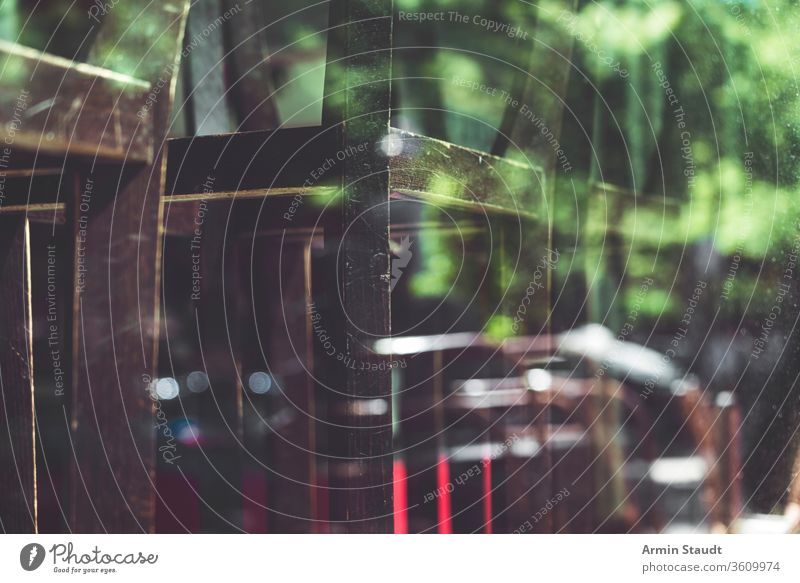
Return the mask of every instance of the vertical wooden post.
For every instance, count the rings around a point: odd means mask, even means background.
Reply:
[[[235,236],[238,226],[227,222],[232,204],[228,201],[210,206],[204,221],[201,255],[201,295],[196,307],[198,334],[197,354],[202,354],[202,367],[208,376],[210,387],[202,396],[198,417],[202,431],[208,431],[213,437],[203,448],[199,471],[200,493],[202,500],[202,531],[207,532],[237,532],[242,530],[242,473],[244,461],[242,419],[241,350],[239,344],[240,299],[237,295],[237,261]]]
[[[139,14],[133,26],[125,19],[127,6],[117,6],[118,18],[106,23],[91,60],[103,66],[127,63],[131,56],[150,50],[133,74],[144,76],[155,87],[141,109],[139,132],[152,134],[154,149],[152,163],[136,165],[128,162],[116,167],[94,165],[82,171],[72,205],[72,220],[75,255],[73,318],[73,442],[75,461],[72,479],[72,530],[76,532],[149,532],[154,531],[156,423],[151,388],[156,369],[159,319],[158,302],[161,225],[159,198],[163,189],[164,147],[176,71],[188,4],[183,0],[155,4],[145,15]],[[155,22],[168,29],[155,40],[146,28]]]
[[[742,420],[741,413],[734,394],[726,391],[718,393],[716,398],[715,407],[717,414],[716,421],[714,425],[714,438],[719,458],[718,462],[721,479],[721,483],[724,488],[720,500],[715,502],[721,506],[720,512],[722,523],[729,528],[740,515],[743,509],[742,477],[741,472],[741,438],[740,433]],[[800,502],[800,480],[794,478],[791,484],[787,500],[788,504]],[[794,476],[797,476],[800,469],[796,460]]]
[[[323,120],[324,125],[341,124],[341,149],[336,155],[342,178],[342,195],[333,217],[325,225],[325,260],[328,264],[323,325],[332,338],[336,351],[345,358],[320,354],[329,401],[328,409],[331,435],[330,504],[333,531],[364,532],[393,532],[392,474],[391,377],[387,356],[374,353],[373,342],[390,334],[389,169],[389,158],[383,146],[388,136],[390,115],[392,0],[332,0]]]
[[[197,369],[207,373],[210,388],[197,397],[197,420],[201,431],[214,436],[198,451],[198,485],[201,502],[201,531],[206,532],[237,532],[242,530],[242,471],[243,467],[242,422],[242,389],[237,337],[237,292],[231,285],[236,276],[235,255],[231,253],[238,227],[229,223],[233,202],[207,204],[195,250],[200,256],[200,295],[193,305],[197,320],[197,339],[193,347]],[[233,132],[232,115],[228,104],[225,72],[226,52],[221,28],[193,48],[184,65],[191,95],[189,120],[197,135]],[[234,29],[245,16],[234,12],[230,19],[224,16],[220,0],[201,0],[193,4],[188,21],[189,43],[217,18],[224,18],[224,25]],[[206,184],[214,184],[216,167],[207,169]]]
[[[74,455],[72,527],[75,532],[149,532],[154,524],[155,425],[153,403],[149,393],[155,373],[155,351],[157,347],[156,307],[156,259],[158,243],[157,212],[159,182],[151,183],[149,167],[142,170],[132,181],[117,187],[117,181],[124,179],[121,172],[107,171],[84,175],[81,179],[72,215],[75,241],[75,291],[73,307],[73,437]]]
[[[242,347],[242,369],[245,388],[243,395],[246,482],[252,485],[245,504],[250,516],[245,515],[248,533],[265,529],[271,533],[311,533],[318,529],[317,481],[314,436],[316,417],[312,371],[310,324],[306,309],[310,299],[311,269],[311,239],[306,236],[279,237],[269,234],[258,234],[250,241],[242,241],[239,251],[241,269],[238,281],[245,297],[240,318],[243,324]],[[254,372],[268,373],[273,384],[263,395],[253,391],[250,378]],[[255,495],[267,500],[264,509],[259,508]]]
[[[35,477],[36,472],[35,451],[31,302],[30,297],[30,246],[28,220],[20,214],[0,218],[0,468],[0,530],[6,533],[37,533]]]

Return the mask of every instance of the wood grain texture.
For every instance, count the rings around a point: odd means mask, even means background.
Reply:
[[[235,252],[238,226],[230,223],[231,202],[222,202],[210,207],[204,218],[200,256],[202,280],[199,300],[193,302],[197,311],[197,324],[200,344],[196,352],[202,356],[202,368],[208,376],[210,387],[201,396],[198,413],[198,422],[212,437],[203,449],[199,473],[200,496],[203,500],[201,523],[203,532],[239,532],[242,528],[242,477],[244,453],[242,423],[242,390],[241,350],[238,333],[242,325],[240,305],[243,292],[237,281],[238,258]]]
[[[77,63],[0,40],[0,59],[4,64],[0,95],[0,138],[12,140],[15,148],[55,155],[73,154],[92,156],[113,160],[148,160],[152,158],[153,135],[144,128],[134,131],[143,121],[136,115],[147,95],[149,86],[147,82],[100,67]],[[148,115],[143,126],[149,127]]]
[[[36,471],[35,450],[31,307],[30,303],[29,232],[26,219],[21,216],[0,217],[0,464],[3,469],[0,473],[0,530],[7,533],[32,533],[37,531],[35,475]]]
[[[545,189],[543,172],[539,167],[498,157],[431,138],[392,128],[390,149],[396,154],[391,157],[391,189],[393,193],[411,196],[445,206],[465,207],[486,214],[500,213],[530,217],[536,217],[538,208],[542,206]]]
[[[154,518],[154,494],[151,482],[155,455],[153,404],[149,391],[150,379],[154,378],[153,345],[157,335],[155,323],[155,268],[157,237],[157,185],[150,184],[149,172],[140,173],[117,191],[119,174],[108,171],[83,177],[71,218],[74,230],[76,264],[73,312],[73,427],[74,455],[72,527],[75,532],[149,532]],[[89,203],[80,201],[87,191],[87,183],[92,185]]]
[[[333,185],[342,180],[341,174],[345,167],[335,156],[345,148],[342,133],[344,125],[325,128],[294,128],[169,140],[168,195],[188,195],[203,192],[209,169],[213,168],[215,179],[206,189],[213,193],[228,193],[232,196],[270,196],[273,191],[283,188],[299,188],[306,192]],[[424,136],[390,128],[390,142],[382,143],[390,155],[389,187],[393,196],[427,200],[444,207],[460,207],[480,213],[501,213],[536,218],[544,200],[545,185],[543,169]],[[368,140],[359,137],[349,145],[366,151]]]
[[[393,532],[392,473],[391,382],[387,356],[375,354],[371,348],[376,340],[390,335],[389,164],[387,153],[381,146],[389,134],[392,10],[392,0],[334,0],[331,4],[329,47],[337,47],[341,53],[329,50],[322,123],[342,126],[341,151],[349,152],[341,163],[343,195],[338,209],[328,217],[325,228],[326,296],[321,314],[338,350],[355,364],[352,368],[328,356],[320,355],[325,376],[332,447],[329,478],[332,530],[348,532]],[[363,404],[381,402],[386,405],[383,414],[365,414]],[[372,364],[384,370],[369,370]]]
[[[157,361],[159,313],[157,299],[161,220],[159,198],[163,190],[164,143],[173,89],[172,73],[178,59],[188,2],[178,1],[154,5],[136,22],[145,27],[156,21],[164,34],[145,46],[141,35],[127,32],[126,23],[115,20],[103,28],[106,35],[96,43],[94,60],[108,66],[124,68],[144,49],[152,50],[151,58],[134,70],[155,85],[162,84],[158,96],[145,104],[151,118],[151,126],[142,130],[152,135],[155,146],[153,163],[85,168],[78,182],[70,213],[75,243],[75,269],[73,315],[73,433],[75,462],[72,479],[72,529],[76,532],[150,532],[154,529],[155,501],[154,479],[156,426],[150,389]]]
[[[314,532],[317,513],[315,491],[317,462],[314,441],[316,419],[311,351],[310,321],[307,308],[310,292],[311,275],[309,261],[311,236],[283,237],[274,235],[245,240],[241,244],[242,274],[240,284],[248,293],[241,319],[248,334],[242,341],[244,378],[256,371],[266,371],[275,380],[267,395],[257,395],[248,389],[244,394],[245,436],[252,469],[266,475],[267,532],[280,533]]]

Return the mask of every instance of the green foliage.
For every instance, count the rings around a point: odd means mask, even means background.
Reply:
[[[507,315],[495,314],[489,318],[483,333],[491,340],[500,341],[514,336],[513,323],[513,318]]]

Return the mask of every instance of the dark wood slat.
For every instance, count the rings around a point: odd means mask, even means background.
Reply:
[[[190,367],[179,372],[201,371],[207,375],[209,387],[200,394],[185,397],[191,418],[198,424],[198,430],[205,438],[201,446],[189,451],[181,469],[188,468],[196,478],[200,506],[199,527],[202,532],[239,532],[243,529],[242,514],[243,470],[241,369],[236,330],[242,321],[238,316],[238,289],[234,264],[237,258],[231,251],[236,239],[226,236],[226,230],[235,233],[239,230],[228,223],[231,200],[223,198],[216,204],[209,204],[209,185],[216,179],[215,172],[208,166],[197,203],[187,205],[190,242],[185,248],[185,263],[196,262],[202,279],[192,281],[198,291],[192,298],[187,329],[167,339],[168,345],[179,347],[169,357],[170,364],[181,367],[180,347],[184,342],[189,345]],[[200,0],[193,3],[189,14],[184,52],[187,56],[183,70],[187,100],[187,117],[194,134],[218,134],[234,130],[233,119],[228,104],[226,81],[226,52],[223,41],[225,18],[221,0]],[[175,225],[180,213],[170,212],[171,222]],[[180,309],[185,305],[185,299],[176,306]]]
[[[343,195],[339,206],[325,221],[325,306],[321,306],[322,326],[329,332],[337,349],[355,364],[352,368],[332,357],[320,354],[328,398],[328,415],[332,458],[329,473],[332,530],[350,532],[393,532],[392,472],[391,381],[388,358],[371,350],[375,340],[390,335],[389,163],[389,158],[380,145],[389,134],[392,12],[392,0],[333,0],[331,4],[329,47],[338,47],[346,57],[338,60],[336,52],[329,53],[322,120],[327,124],[342,124],[342,141],[337,150],[346,154],[341,162]],[[380,404],[382,412],[373,415],[376,404]]]
[[[75,457],[72,528],[78,532],[148,532],[154,521],[154,493],[151,481],[155,458],[153,403],[150,397],[150,379],[155,378],[154,361],[156,276],[155,267],[158,222],[156,198],[158,186],[151,183],[149,172],[141,173],[116,192],[120,175],[108,169],[104,174],[84,175],[71,216],[77,257],[74,304],[73,425]],[[92,185],[87,212],[81,212],[80,201],[88,183]],[[140,226],[139,217],[143,215],[145,219]]]
[[[341,130],[337,128],[310,127],[177,139],[169,140],[167,195],[245,191],[255,189],[325,186],[335,183],[340,176],[341,165],[336,161],[326,164],[340,150]],[[327,165],[329,170],[323,170],[319,180],[312,174]],[[210,172],[214,175],[213,181],[207,180]]]
[[[0,215],[26,215],[33,220],[40,222],[46,220],[59,222],[59,213],[61,216],[60,220],[63,221],[63,212],[66,206],[62,203],[44,203],[46,204],[18,205],[12,205],[0,207]]]
[[[405,194],[445,205],[463,206],[488,214],[499,212],[535,217],[543,199],[544,187],[543,174],[540,168],[501,158],[431,138],[393,129],[389,149],[395,153],[391,158],[391,188],[393,193]]]
[[[13,144],[13,149],[57,155],[67,154],[93,156],[111,160],[145,161],[152,158],[153,135],[142,128],[135,131],[140,124],[149,128],[149,115],[143,120],[136,115],[148,95],[149,84],[145,81],[87,64],[80,64],[8,42],[0,41],[0,60],[4,71],[0,86],[0,138]]]
[[[73,250],[71,243],[71,230],[64,225],[64,211],[48,210],[27,213],[30,229],[32,333],[35,389],[37,508],[39,533],[62,533],[67,531],[67,515],[69,506],[68,483],[72,457],[69,419],[71,346],[71,283]]]
[[[345,155],[340,128],[292,128],[278,130],[169,140],[168,195],[203,193],[209,168],[214,170],[214,183],[205,185],[210,192],[249,193],[269,195],[270,190],[293,187],[307,189],[335,184],[345,166],[336,156],[353,162],[355,158],[350,150]],[[390,156],[390,189],[393,195],[433,201],[444,206],[456,206],[490,214],[498,212],[535,218],[543,201],[544,185],[542,169],[442,141],[391,128],[390,141],[384,143],[385,133],[374,146],[359,138],[349,146],[359,150],[387,149]],[[326,165],[330,170],[319,172]]]
[[[743,500],[741,466],[741,437],[739,432],[741,427],[742,418],[740,409],[732,392],[719,393],[715,403],[716,417],[713,428],[716,451],[720,452],[718,462],[721,479],[724,488],[718,503],[721,507],[720,512],[723,524],[730,527],[740,515],[743,509]],[[794,477],[792,481],[787,498],[787,503],[800,503],[800,467],[795,460]]]
[[[11,212],[15,209],[28,207],[33,208],[39,205],[57,204],[68,199],[72,192],[72,181],[68,178],[62,178],[60,171],[58,173],[44,172],[15,173],[16,175],[6,176],[3,190],[0,196],[0,213]],[[14,151],[13,158],[19,153]],[[64,176],[70,176],[69,171]]]
[[[78,532],[151,532],[155,525],[155,456],[156,452],[154,406],[149,390],[156,373],[159,316],[158,303],[161,222],[159,198],[164,190],[164,144],[174,81],[172,74],[180,48],[188,2],[177,1],[151,5],[137,20],[143,26],[157,21],[163,34],[150,48],[152,57],[139,69],[149,81],[163,83],[158,96],[149,103],[150,123],[139,126],[156,144],[153,164],[85,169],[77,185],[71,212],[76,261],[73,312],[73,436],[76,462],[73,473],[72,530]],[[125,33],[125,23],[115,20],[103,26],[108,35],[118,34],[118,45],[109,37],[97,40],[95,61],[122,66],[141,50],[141,37]]]
[[[203,446],[203,460],[199,469],[200,495],[204,503],[201,507],[201,522],[203,532],[240,532],[242,528],[242,479],[244,451],[242,421],[242,378],[239,330],[242,326],[241,307],[243,292],[238,283],[238,256],[236,252],[236,234],[244,225],[229,223],[231,202],[227,201],[209,207],[203,222],[201,247],[199,251],[201,271],[200,297],[193,302],[197,310],[197,322],[202,359],[201,368],[208,376],[210,387],[201,396],[198,414],[201,431],[206,430],[213,436],[208,445]]]
[[[40,207],[27,208],[25,212],[28,219],[31,223],[44,223],[50,225],[64,225],[66,222],[66,205],[62,203],[54,205],[43,205]]]
[[[35,475],[36,467],[34,444],[34,411],[31,310],[30,299],[30,246],[27,221],[24,217],[1,217],[0,222],[0,340],[0,448],[0,465],[4,469],[0,473],[0,529],[7,533],[32,533],[37,531]]]
[[[317,516],[316,491],[316,458],[314,452],[315,410],[310,325],[307,307],[310,296],[310,236],[284,238],[272,235],[245,240],[241,244],[242,288],[248,290],[245,310],[241,315],[250,335],[242,342],[245,384],[255,371],[267,372],[275,380],[267,395],[258,395],[248,388],[244,394],[245,434],[251,470],[266,476],[267,528],[269,532],[298,533],[314,531]]]
[[[233,191],[223,191],[204,193],[170,195],[162,197],[162,204],[172,205],[176,214],[180,212],[181,203],[195,203],[202,200],[209,202],[223,200],[230,201],[234,200],[238,201],[279,197],[309,196],[334,197],[340,190],[331,186],[317,186],[308,188],[298,187],[268,188],[262,188]]]

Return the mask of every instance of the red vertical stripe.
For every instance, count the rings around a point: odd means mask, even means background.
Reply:
[[[243,481],[243,529],[249,533],[267,533],[267,491],[266,476],[260,472],[249,471],[245,473]]]
[[[483,460],[483,491],[484,497],[483,502],[485,533],[488,534],[492,534],[492,465],[491,458],[485,457]]]
[[[317,484],[316,488],[318,520],[315,524],[314,531],[317,533],[330,533],[330,509],[327,470],[324,471],[319,471],[317,475]]]
[[[453,487],[450,481],[449,463],[444,455],[440,454],[437,465],[437,490],[439,494],[437,510],[438,524],[438,534],[452,534],[452,523],[451,500],[450,492]]]
[[[403,459],[395,459],[393,466],[393,476],[394,480],[393,484],[394,496],[394,530],[395,534],[408,534],[408,517],[407,474],[405,465]]]

